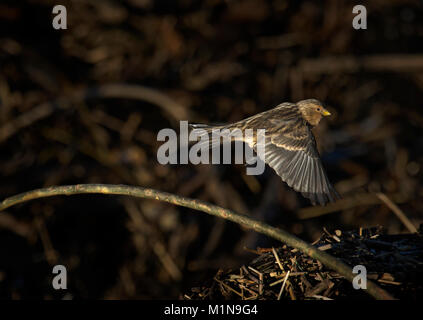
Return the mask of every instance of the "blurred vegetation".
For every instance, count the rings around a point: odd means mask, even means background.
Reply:
[[[176,1],[150,0],[100,1],[78,0],[61,1],[68,11],[68,30],[52,29],[52,9],[56,2],[48,0],[2,1],[0,7],[0,198],[41,187],[81,183],[105,183],[138,185],[205,200],[285,229],[310,242],[318,238],[323,227],[346,230],[381,225],[391,234],[407,232],[405,226],[374,193],[384,193],[397,204],[416,227],[422,222],[423,115],[421,102],[423,97],[423,2],[407,0],[376,0],[364,2],[368,13],[367,30],[355,30],[351,26],[353,1],[180,0]],[[0,298],[178,298],[181,293],[213,276],[219,268],[237,267],[255,256],[244,248],[271,247],[279,244],[227,222],[155,201],[102,196],[83,195],[39,200],[0,213]],[[312,97],[326,102],[333,116],[323,120],[314,132],[330,179],[344,198],[342,202],[322,208],[312,206],[298,194],[286,186],[269,167],[262,176],[247,176],[243,165],[160,165],[156,158],[158,130],[169,127],[178,130],[178,120],[198,122],[232,122],[270,108],[284,101],[295,101]],[[52,267],[62,263],[68,268],[69,290],[65,293],[52,290]]]

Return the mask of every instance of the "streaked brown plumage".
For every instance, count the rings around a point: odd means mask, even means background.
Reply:
[[[329,181],[322,165],[311,128],[317,125],[323,116],[331,115],[317,99],[308,99],[295,103],[285,102],[272,109],[229,125],[213,127],[214,126],[193,125],[194,128],[206,128],[209,132],[215,128],[239,129],[244,130],[248,128],[254,130],[265,129],[265,162],[291,187],[310,200],[314,205],[318,203],[324,205],[329,201],[333,202],[340,197]],[[252,141],[243,141],[256,151],[256,139]]]

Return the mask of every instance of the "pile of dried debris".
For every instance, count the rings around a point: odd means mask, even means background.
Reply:
[[[190,293],[184,295],[183,299],[241,299],[245,300],[264,299],[290,299],[327,300],[347,298],[366,299],[371,299],[363,290],[355,290],[350,282],[336,272],[328,269],[318,261],[307,256],[295,249],[284,246],[280,248],[260,249],[255,251],[259,256],[248,265],[244,265],[236,272],[219,270],[210,284],[200,287],[192,288]],[[423,233],[413,234],[385,235],[381,227],[344,232],[337,230],[332,234],[325,229],[321,237],[313,245],[344,261],[351,266],[362,265],[366,267],[367,279],[374,281],[397,298],[417,300],[423,297]]]

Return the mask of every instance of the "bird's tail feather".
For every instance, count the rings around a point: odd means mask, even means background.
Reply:
[[[190,123],[189,126],[190,127],[194,129],[203,128],[208,128],[212,127],[212,126],[205,124],[194,124]]]
[[[223,125],[218,125],[196,124],[189,124],[189,127],[194,130],[198,129],[203,131],[202,132],[199,137],[201,139],[202,136],[207,135],[208,139],[205,141],[201,140],[197,145],[202,148],[207,144],[209,149],[212,149],[220,145],[221,142],[220,137],[215,137],[215,136],[211,134],[213,130],[219,129],[223,129],[227,126]]]
[[[209,132],[210,132],[214,129],[223,129],[227,126],[225,125],[215,125],[201,124],[197,124],[189,123],[189,127],[192,129],[204,129]]]

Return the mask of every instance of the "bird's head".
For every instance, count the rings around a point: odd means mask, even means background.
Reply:
[[[320,121],[323,115],[324,116],[328,116],[332,114],[328,111],[326,109],[323,105],[323,103],[315,99],[306,99],[308,100],[304,100],[297,102],[297,105],[304,119],[312,126],[316,126]]]

